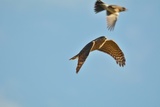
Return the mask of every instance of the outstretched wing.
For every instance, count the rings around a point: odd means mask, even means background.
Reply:
[[[110,55],[116,60],[117,64],[120,64],[118,65],[123,67],[125,64],[125,60],[126,62],[125,57],[122,51],[116,43],[112,40],[107,40],[102,47],[101,46],[98,50],[106,53]]]
[[[104,36],[100,36],[102,37],[99,37],[95,39],[90,42],[76,55],[69,60],[73,60],[77,58],[78,58],[78,62],[76,70],[76,72],[77,74],[84,63],[90,52],[95,50],[99,49],[99,48],[103,43],[106,39]]]
[[[78,53],[78,54],[70,59],[70,60],[74,60],[74,59],[78,58],[78,62],[76,70],[76,72],[77,74],[84,63],[89,54],[91,50],[94,45],[94,41],[93,41],[89,43]]]
[[[109,13],[111,12],[107,12],[107,27],[109,31],[110,29],[110,31],[114,30],[115,25],[118,18],[118,13],[110,14]]]

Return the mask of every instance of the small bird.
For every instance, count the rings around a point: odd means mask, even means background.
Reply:
[[[119,15],[119,12],[122,12],[128,10],[124,7],[123,7],[116,5],[109,5],[105,3],[100,0],[97,0],[94,7],[95,13],[102,12],[100,11],[106,10],[107,18],[106,17],[107,22],[107,26],[108,30],[112,31],[113,30],[114,30],[115,25]]]
[[[113,57],[116,61],[116,63],[123,67],[125,64],[125,57],[122,51],[119,47],[113,40],[109,40],[106,38],[104,37],[106,36],[101,36],[90,42],[76,55],[74,57],[70,58],[70,60],[74,60],[74,59],[78,58],[78,62],[76,70],[76,72],[77,74],[84,63],[90,52],[96,50],[106,53]]]

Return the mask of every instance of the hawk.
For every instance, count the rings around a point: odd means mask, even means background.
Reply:
[[[116,61],[117,65],[118,63],[121,68],[122,65],[122,68],[125,64],[125,57],[122,51],[119,47],[113,40],[109,40],[103,36],[101,36],[90,42],[76,55],[74,57],[70,58],[70,60],[74,60],[74,59],[78,58],[78,62],[76,70],[76,72],[77,74],[84,63],[90,52],[96,50],[106,53],[113,57]]]
[[[97,0],[94,7],[95,13],[102,12],[100,11],[106,10],[107,17],[106,18],[107,22],[107,26],[108,30],[112,31],[113,30],[114,30],[115,25],[119,15],[119,13],[128,10],[124,7],[123,7],[116,5],[109,5],[105,3],[100,0]]]

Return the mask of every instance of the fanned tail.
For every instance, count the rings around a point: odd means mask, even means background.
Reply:
[[[95,13],[96,13],[100,12],[104,10],[101,6],[102,5],[105,3],[100,0],[97,0],[94,7]]]

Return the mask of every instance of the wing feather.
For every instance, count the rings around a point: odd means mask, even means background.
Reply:
[[[119,63],[119,66],[124,66],[125,64],[125,57],[122,51],[116,43],[112,40],[107,40],[103,46],[99,49],[97,50],[104,52],[108,54],[114,58],[116,61],[118,65]]]
[[[115,25],[118,18],[118,15],[116,14],[111,14],[107,16],[107,27],[110,31],[114,30]]]
[[[93,40],[92,42],[88,43],[77,55],[71,58],[71,60],[76,59],[74,58],[78,58],[78,62],[76,70],[76,72],[77,74],[84,63],[90,52],[94,44]]]

